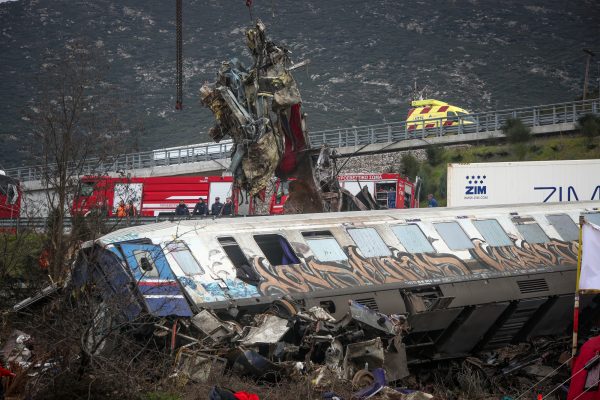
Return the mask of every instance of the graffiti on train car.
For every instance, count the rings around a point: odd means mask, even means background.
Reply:
[[[496,247],[489,246],[480,239],[471,239],[475,247],[469,251],[475,260],[476,268],[470,268],[466,262],[451,254],[409,253],[392,248],[392,256],[387,257],[367,258],[360,255],[356,246],[346,246],[347,262],[320,262],[312,256],[305,259],[301,266],[271,266],[261,257],[253,257],[253,265],[262,279],[257,290],[264,295],[273,295],[304,292],[327,289],[337,289],[358,286],[397,283],[416,284],[451,281],[458,277],[477,276],[484,273],[489,277],[489,272],[500,274],[517,270],[531,270],[559,266],[575,267],[577,258],[577,245],[573,242],[566,242],[554,239],[547,243],[533,244],[522,241],[512,246]],[[294,242],[293,247],[300,245]]]
[[[531,244],[524,241],[520,245],[497,247],[490,246],[480,239],[471,239],[475,247],[469,251],[473,257],[478,260],[482,267],[486,268],[492,271],[504,272],[545,267],[562,266],[575,267],[577,263],[577,244],[574,242],[567,242],[555,239],[545,243],[541,243]]]

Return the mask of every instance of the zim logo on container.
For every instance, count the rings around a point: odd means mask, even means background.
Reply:
[[[487,195],[487,187],[485,183],[486,179],[486,175],[467,175],[465,178],[467,183],[465,187],[465,195]]]

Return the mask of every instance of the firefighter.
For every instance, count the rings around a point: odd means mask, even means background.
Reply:
[[[181,216],[185,215],[189,215],[189,210],[187,206],[184,201],[185,200],[180,200],[180,202],[178,206],[176,207],[175,212],[176,215],[181,215]]]
[[[195,206],[193,211],[193,215],[199,215],[203,216],[207,215],[208,211],[208,209],[207,205],[202,197],[199,197],[198,201]]]
[[[223,206],[222,213],[222,215],[226,215],[229,216],[233,215],[233,206],[232,199],[229,197],[226,198],[226,202]]]
[[[211,213],[213,216],[217,216],[221,215],[221,211],[223,207],[223,203],[220,202],[220,198],[218,197],[215,198],[215,202],[211,207]]]

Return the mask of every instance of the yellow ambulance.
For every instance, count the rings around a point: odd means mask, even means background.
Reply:
[[[475,122],[473,118],[468,116],[469,112],[463,109],[438,100],[430,99],[425,100],[415,100],[411,102],[411,108],[409,109],[406,121],[408,130],[423,129],[423,120],[439,118],[440,119],[425,122],[425,128],[430,128],[439,127],[440,125],[447,126],[459,125],[460,118],[464,124],[471,124]]]

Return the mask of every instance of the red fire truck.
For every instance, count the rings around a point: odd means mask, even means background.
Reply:
[[[356,196],[365,185],[381,208],[392,208],[397,209],[418,207],[418,202],[416,198],[415,185],[402,177],[400,174],[386,173],[380,174],[344,174],[337,176],[341,186]],[[278,180],[276,184],[276,189],[274,194],[271,199],[270,210],[270,214],[282,214],[284,205],[288,195],[287,187],[286,183]]]
[[[0,219],[11,219],[18,218],[20,214],[21,200],[21,190],[19,181],[4,174],[4,171],[0,171]]]
[[[139,216],[157,216],[161,214],[172,214],[181,200],[185,202],[191,213],[199,198],[203,198],[210,208],[216,197],[220,197],[221,202],[225,202],[226,197],[232,197],[231,189],[233,180],[231,176],[209,176],[146,177],[118,178],[102,176],[104,177],[83,177],[80,182],[80,189],[78,195],[74,198],[72,213],[85,215],[93,210],[100,210],[110,216],[114,216],[121,200],[125,203],[132,201]]]

